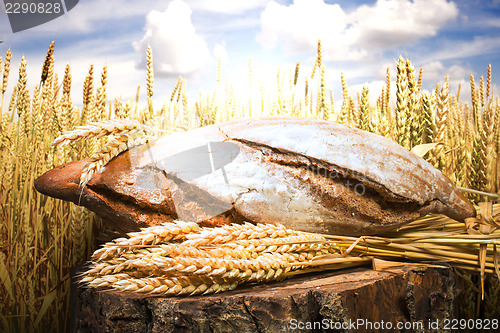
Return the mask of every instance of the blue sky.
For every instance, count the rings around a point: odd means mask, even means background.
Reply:
[[[248,83],[249,57],[256,80],[272,80],[278,70],[292,71],[297,61],[301,61],[301,80],[310,75],[316,52],[316,41],[321,38],[329,88],[333,88],[335,100],[341,100],[340,71],[344,73],[353,92],[361,90],[362,85],[369,84],[372,96],[377,96],[385,80],[385,68],[390,65],[395,80],[395,61],[400,54],[409,55],[417,69],[424,67],[424,88],[431,89],[449,73],[452,92],[461,82],[464,99],[469,95],[469,75],[473,73],[478,83],[481,75],[485,76],[489,62],[493,68],[493,83],[500,83],[500,1],[466,0],[380,0],[376,1],[282,0],[171,0],[166,1],[82,0],[75,8],[61,17],[38,27],[12,34],[5,11],[0,12],[0,34],[4,42],[0,46],[0,56],[10,47],[14,55],[10,87],[15,83],[19,61],[23,54],[27,59],[31,88],[38,82],[45,54],[51,41],[55,40],[56,72],[62,77],[66,63],[71,63],[73,79],[73,102],[81,105],[81,86],[91,63],[98,74],[105,63],[109,68],[108,94],[109,98],[122,97],[125,101],[135,94],[138,84],[145,88],[145,56],[147,44],[153,47],[155,70],[155,103],[160,104],[169,97],[179,74],[186,78],[189,95],[196,99],[200,91],[209,91],[215,87],[218,57],[222,62],[222,77],[242,91]],[[498,86],[494,85],[495,94],[500,95]]]

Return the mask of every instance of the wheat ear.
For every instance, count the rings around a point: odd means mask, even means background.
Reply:
[[[115,119],[107,121],[93,122],[83,126],[79,126],[74,130],[66,132],[56,138],[52,143],[53,146],[60,146],[84,140],[88,138],[98,138],[111,135],[120,136],[118,135],[126,134],[133,131],[143,129],[143,125],[137,121],[128,119]]]
[[[408,122],[409,121],[408,117],[409,113],[408,108],[409,94],[407,74],[406,62],[401,55],[397,63],[396,97],[396,135],[398,143],[405,148],[409,148],[410,143],[409,138],[410,128]]]
[[[240,225],[228,225],[217,228],[201,228],[195,223],[177,221],[159,226],[147,228],[107,244],[93,255],[94,262],[79,281],[90,287],[109,288],[124,291],[168,295],[178,295],[212,293],[233,289],[238,285],[244,283],[276,280],[286,277],[288,272],[311,266],[312,259],[338,252],[336,245],[319,235],[305,233],[287,229],[281,225],[255,225],[248,223]]]
[[[127,234],[128,238],[122,238],[116,239],[112,242],[107,243],[100,249],[95,251],[92,257],[93,260],[103,260],[120,254],[129,250],[138,245],[155,245],[161,243],[165,243],[182,235],[191,233],[201,229],[195,222],[187,222],[177,221],[174,223],[164,223],[163,225],[144,228],[140,231]]]

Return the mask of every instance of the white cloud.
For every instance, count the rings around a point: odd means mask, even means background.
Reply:
[[[405,0],[401,1],[397,0],[378,0],[374,6],[363,5],[350,15],[349,20],[353,26],[347,29],[349,33],[352,32],[351,36],[355,38],[357,44],[363,47],[377,49],[407,44],[424,37],[434,36],[445,23],[458,15],[458,9],[454,3],[443,0],[417,0],[411,1]]]
[[[433,83],[443,82],[447,74],[449,77],[450,81],[460,81],[468,78],[473,71],[471,68],[455,64],[447,67],[440,61],[434,61],[427,63],[422,66],[423,70],[423,78],[426,82]]]
[[[194,10],[200,10],[228,14],[241,14],[253,9],[264,7],[267,1],[268,0],[247,0],[243,1],[227,0],[185,0]]]
[[[362,5],[347,15],[338,4],[327,4],[322,0],[294,0],[293,4],[287,6],[271,1],[266,7],[261,16],[261,31],[257,39],[266,47],[270,49],[280,45],[287,51],[292,53],[309,50],[315,46],[319,38],[322,42],[323,55],[326,60],[359,60],[388,48],[400,45],[407,45],[422,38],[434,36],[445,23],[458,16],[458,9],[454,3],[443,0],[379,0],[373,5]]]
[[[147,46],[150,45],[153,51],[155,75],[170,77],[175,77],[181,75],[185,77],[192,77],[197,75],[203,68],[211,58],[206,42],[196,31],[191,21],[191,10],[189,6],[181,0],[173,0],[169,4],[167,9],[163,12],[153,10],[147,15],[146,20],[145,33],[142,40],[133,44],[135,49],[139,52],[143,54],[143,58],[137,66],[139,68],[145,68],[145,57]]]
[[[431,58],[441,60],[465,58],[472,57],[479,55],[483,55],[496,53],[500,51],[500,37],[490,37],[476,36],[472,40],[456,41],[449,41],[442,43],[441,47],[437,51],[430,54]]]
[[[273,48],[280,43],[286,51],[294,53],[314,47],[320,38],[324,44],[328,44],[334,40],[331,36],[335,36],[340,44],[344,45],[348,44],[345,34],[345,30],[347,25],[347,16],[338,4],[328,5],[321,0],[295,0],[293,4],[289,6],[281,5],[273,1],[267,5],[261,16],[261,31],[258,38],[265,48]]]

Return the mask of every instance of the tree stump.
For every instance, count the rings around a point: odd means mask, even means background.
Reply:
[[[89,289],[77,285],[74,273],[72,282],[71,321],[73,332],[236,332],[319,332],[328,331],[351,332],[371,332],[391,326],[393,331],[403,331],[395,325],[413,325],[408,331],[425,331],[438,320],[442,323],[444,319],[453,318],[456,297],[459,291],[457,287],[457,277],[451,268],[420,265],[406,265],[382,271],[360,268],[303,275],[279,282],[257,285],[240,286],[234,291],[212,295],[188,297],[155,297],[130,293]]]

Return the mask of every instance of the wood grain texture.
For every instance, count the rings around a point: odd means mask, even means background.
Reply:
[[[374,322],[390,322],[395,325],[399,322],[422,321],[426,326],[430,320],[453,318],[455,311],[455,300],[460,290],[453,269],[445,267],[441,268],[409,265],[384,271],[375,271],[363,268],[307,275],[280,282],[246,287],[230,292],[208,296],[163,298],[82,288],[73,282],[71,307],[72,327],[73,332],[232,332],[293,332],[293,323],[304,322],[355,322],[359,319]],[[375,330],[360,326],[356,332],[370,332]],[[320,328],[315,330],[297,330],[299,331],[321,332]]]

